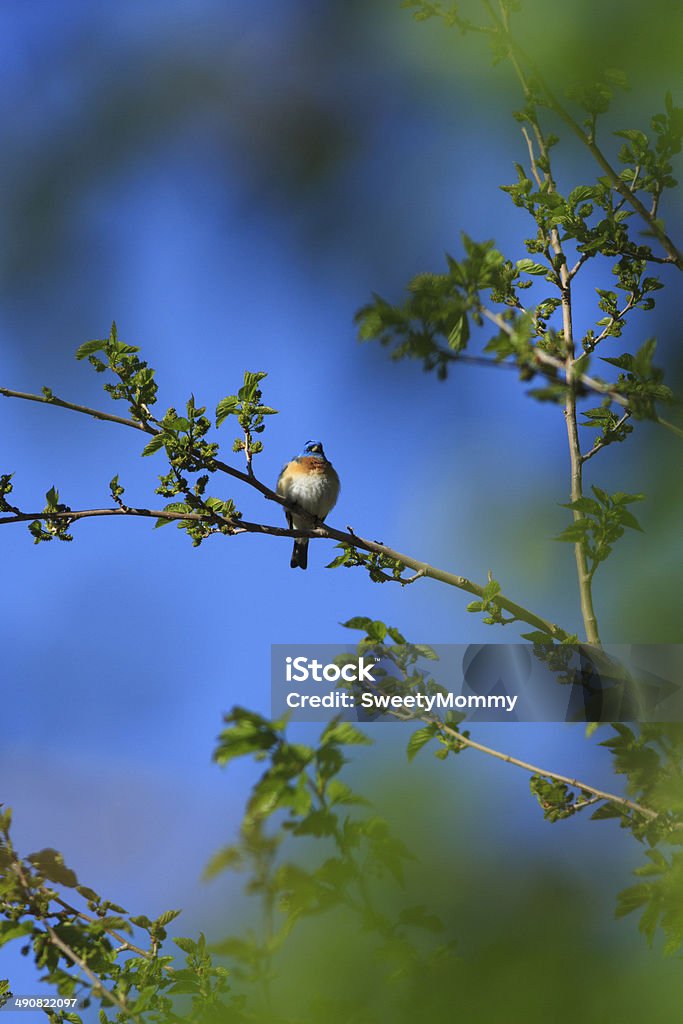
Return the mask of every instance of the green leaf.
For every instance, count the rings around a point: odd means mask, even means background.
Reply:
[[[614,804],[608,802],[599,806],[591,815],[591,820],[599,820],[618,817],[621,817],[622,813]]]
[[[569,205],[575,206],[588,200],[595,198],[596,188],[593,186],[578,186],[571,191],[568,197]]]
[[[34,866],[38,872],[50,881],[72,888],[78,886],[78,880],[74,872],[65,865],[62,854],[51,848],[45,848],[35,853],[29,854],[27,858]]]
[[[13,940],[24,936],[31,933],[33,926],[33,922],[29,920],[18,922],[10,920],[0,921],[0,947]]]
[[[640,532],[644,532],[634,515],[628,509],[620,509],[620,520],[623,525]]]
[[[159,432],[146,444],[141,453],[143,457],[149,456],[164,447],[166,440],[166,436],[163,432]]]
[[[596,515],[600,514],[600,506],[598,502],[583,495],[582,497],[572,502],[566,503],[561,503],[561,506],[566,508]]]
[[[367,633],[370,638],[381,643],[383,642],[387,634],[387,628],[385,624],[378,620],[371,621],[366,630]]]
[[[394,627],[388,627],[387,630],[388,635],[393,639],[396,644],[403,645],[407,643],[406,638],[401,634],[399,630]]]
[[[490,579],[483,590],[482,597],[483,601],[487,603],[489,602],[501,592],[501,587],[498,581]]]
[[[193,939],[186,937],[178,937],[173,939],[173,941],[185,954],[191,955],[195,953],[197,949],[197,944]]]
[[[346,564],[350,556],[349,550],[345,550],[344,552],[336,557],[329,563],[324,568],[331,569],[336,568],[342,565]]]
[[[337,778],[331,778],[327,785],[326,794],[328,803],[333,806],[337,804],[345,805],[358,804],[367,804],[368,800],[353,792],[349,786]]]
[[[260,372],[244,371],[244,383],[243,387],[245,391],[252,393],[256,390],[259,383],[267,377],[267,372],[258,371]]]
[[[428,743],[433,739],[437,731],[435,727],[431,725],[414,731],[408,742],[406,750],[408,760],[412,761],[418,752]]]
[[[81,360],[99,351],[104,351],[109,343],[107,339],[94,339],[84,342],[76,351],[75,356],[77,360]]]
[[[589,525],[588,521],[584,519],[569,524],[555,539],[557,541],[575,543],[579,543],[585,540]]]
[[[170,910],[161,914],[159,918],[156,919],[155,924],[162,926],[166,925],[178,917],[182,912],[181,910]]]
[[[169,512],[184,513],[192,511],[191,507],[186,502],[173,502],[168,504],[164,507],[164,511]],[[181,526],[183,525],[183,521],[179,519],[169,519],[161,517],[155,521],[155,529],[174,523]]]
[[[369,626],[371,626],[373,621],[371,618],[364,616],[357,616],[339,624],[346,628],[357,630],[367,631]]]
[[[152,925],[152,920],[146,915],[143,914],[139,915],[131,916],[130,921],[135,925],[140,928],[145,929],[149,929]]]
[[[321,746],[332,743],[340,745],[372,745],[372,740],[366,735],[349,722],[333,721],[326,727],[321,737]]]
[[[410,646],[412,646],[413,650],[426,659],[434,661],[439,660],[438,654],[429,645],[421,644],[415,644]]]
[[[240,407],[240,401],[237,396],[232,395],[224,398],[219,402],[216,408],[216,425],[218,428],[229,415],[236,414]]]
[[[624,138],[633,143],[640,149],[646,149],[648,144],[648,139],[646,134],[640,130],[636,129],[622,129],[614,132],[613,134],[618,137]]]
[[[522,259],[518,260],[516,264],[518,271],[533,275],[545,275],[549,270],[548,266],[535,262],[527,257]]]
[[[642,493],[631,494],[618,491],[612,495],[612,501],[614,504],[619,506],[645,500],[646,499],[646,495]]]

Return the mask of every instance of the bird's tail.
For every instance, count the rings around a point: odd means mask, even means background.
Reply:
[[[290,563],[290,568],[300,568],[304,570],[307,568],[307,559],[309,538],[297,539],[294,542],[292,555]]]

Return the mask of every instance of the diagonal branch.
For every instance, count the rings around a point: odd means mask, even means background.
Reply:
[[[611,398],[613,402],[628,410],[629,406],[628,399],[624,396],[611,385],[582,372],[571,376],[575,387],[579,386],[600,395]],[[533,353],[533,357],[535,361],[553,369],[561,371],[566,374],[567,367],[566,362],[535,346]],[[514,331],[510,324],[498,314],[482,306],[479,311],[500,329],[510,336],[514,336]],[[654,420],[658,424],[677,436],[683,438],[683,430],[674,424],[657,415]],[[454,361],[459,357],[453,355]],[[514,364],[502,364],[511,366]]]
[[[464,591],[478,598],[483,598],[485,588],[463,576],[452,573],[395,550],[381,543],[364,538],[351,531],[341,531],[320,522],[307,530],[298,530],[219,516],[214,512],[179,512],[121,506],[110,508],[58,511],[23,512],[0,516],[0,525],[40,520],[72,523],[83,519],[115,516],[132,518],[139,517],[172,521],[221,522],[230,535],[247,533],[296,538],[321,538],[334,540],[350,547],[385,556],[415,570],[418,578],[427,577]],[[562,628],[501,594],[491,599],[501,609],[557,640],[564,640],[569,635]],[[404,583],[416,581],[414,577]],[[308,516],[315,523],[315,517]],[[259,489],[268,490],[264,485]]]
[[[584,453],[581,457],[583,464],[587,461],[610,443],[609,437],[602,437],[596,439],[593,448]],[[630,417],[631,413],[627,410],[610,430],[609,434],[616,435],[620,429]]]
[[[659,816],[657,811],[618,795],[608,792],[576,779],[534,765],[479,743],[466,736],[442,722],[437,720],[439,730],[461,746],[472,748],[493,757],[516,766],[528,772],[572,786],[576,789],[588,792],[594,795],[597,799],[606,800],[638,813],[650,819],[654,819]]]
[[[136,1021],[140,1021],[139,1016],[134,1013],[123,998],[103,985],[101,981],[88,965],[69,945],[65,943],[46,919],[44,909],[35,907],[32,888],[29,883],[21,860],[15,856],[10,866],[18,878],[31,912],[43,925],[51,943],[75,966],[79,968],[90,984],[94,995],[117,1007],[127,1016]]]
[[[51,393],[47,388],[42,395],[22,392],[0,387],[0,395],[11,398],[15,398],[38,403],[53,405],[90,416],[95,419],[117,423],[140,430],[153,436],[160,432],[143,422],[121,417],[61,399]]]
[[[462,748],[470,748],[520,768],[532,774],[563,783],[576,789],[593,795],[594,800],[586,800],[584,804],[574,805],[574,810],[591,803],[603,800],[613,803],[653,820],[659,817],[659,812],[622,796],[605,791],[585,782],[530,763],[480,743],[465,735],[433,715],[415,715],[403,714],[395,709],[387,708],[386,713],[404,722],[423,722],[428,725],[434,726],[451,742]]]
[[[126,1016],[136,1021],[141,1021],[140,1017],[134,1013],[123,998],[119,997],[116,993],[104,986],[98,977],[81,957],[66,943],[60,937],[55,930],[47,921],[43,920],[43,924],[51,943],[63,954],[65,958],[78,968],[87,979],[92,988],[93,994],[115,1006]]]
[[[0,524],[32,521],[36,520],[73,522],[86,518],[110,516],[142,517],[172,520],[223,521],[229,533],[262,533],[277,536],[300,537],[320,537],[335,540],[346,545],[397,560],[420,575],[431,578],[481,598],[484,594],[484,588],[463,576],[445,571],[422,561],[394,550],[383,544],[360,537],[351,531],[344,532],[320,523],[316,518],[285,499],[255,477],[213,458],[209,468],[223,472],[257,490],[267,499],[308,519],[312,523],[309,531],[299,531],[240,520],[229,520],[212,513],[182,513],[123,506],[111,509],[92,509],[76,511],[27,513],[15,512],[9,516],[0,516]],[[0,396],[57,405],[96,419],[106,419],[152,435],[157,435],[159,431],[136,420],[113,416],[88,407],[64,401],[51,395],[39,396],[0,387]],[[492,600],[502,609],[511,613],[514,617],[559,640],[569,635],[560,627],[502,595],[498,595]]]

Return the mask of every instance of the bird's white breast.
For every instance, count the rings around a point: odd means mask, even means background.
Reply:
[[[324,472],[300,473],[288,477],[281,488],[282,492],[286,498],[298,504],[307,511],[321,519],[325,518],[336,502],[339,492],[339,481],[336,473],[331,467]]]

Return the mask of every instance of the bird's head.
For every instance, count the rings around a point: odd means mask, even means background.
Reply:
[[[308,456],[312,455],[322,457],[320,458],[325,458],[322,442],[318,440],[308,440],[305,445],[302,454]]]

